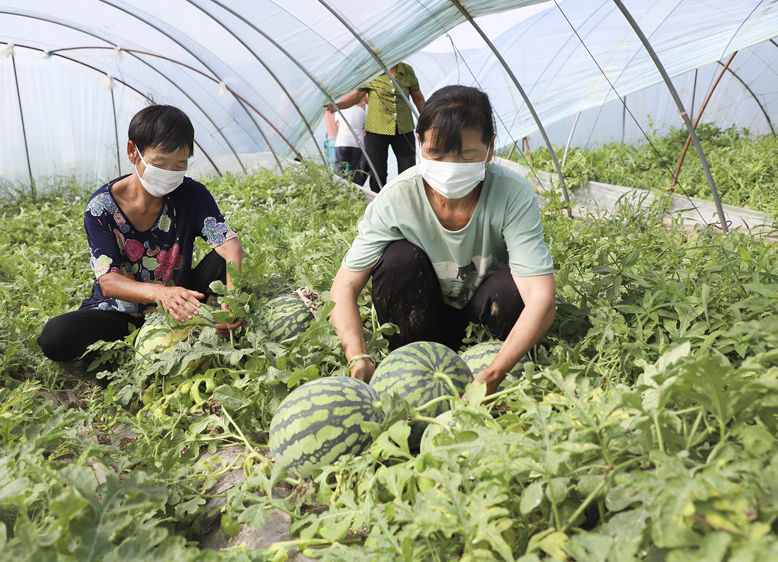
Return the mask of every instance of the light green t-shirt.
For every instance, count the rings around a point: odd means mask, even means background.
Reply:
[[[440,224],[427,198],[421,177],[417,175],[417,167],[408,169],[383,188],[367,208],[358,228],[358,234],[342,262],[343,268],[355,272],[371,269],[378,261],[388,244],[397,240],[405,239],[423,249],[432,262],[441,286],[444,302],[455,308],[463,308],[486,278],[498,270],[510,268],[512,275],[519,277],[535,276],[553,273],[553,262],[544,240],[538,201],[527,179],[508,168],[492,163],[487,168],[483,188],[471,221],[460,231],[449,231]]]

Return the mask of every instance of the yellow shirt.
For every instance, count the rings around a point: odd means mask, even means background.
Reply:
[[[366,85],[358,89],[369,94],[368,111],[365,127],[366,132],[386,135],[405,134],[414,130],[412,111],[396,88],[388,74],[383,74]],[[420,90],[418,81],[411,66],[404,63],[399,63],[394,78],[410,100],[410,92],[416,92]]]

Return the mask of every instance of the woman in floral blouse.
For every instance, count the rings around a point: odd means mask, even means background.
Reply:
[[[185,175],[194,147],[194,129],[187,115],[173,106],[154,105],[143,109],[133,117],[129,127],[127,150],[129,160],[135,167],[135,173],[115,179],[97,190],[87,202],[84,223],[91,254],[91,265],[96,277],[91,296],[83,301],[78,310],[50,319],[37,341],[45,355],[74,375],[84,375],[90,358],[80,359],[89,345],[99,340],[111,341],[125,337],[132,328],[142,326],[145,315],[156,310],[158,301],[175,319],[182,321],[193,317],[202,303],[212,294],[209,289],[210,282],[221,280],[231,289],[232,284],[226,269],[226,262],[235,262],[240,270],[244,254],[236,234],[229,227],[208,189]],[[192,267],[194,240],[199,235],[213,249],[196,267]],[[244,322],[239,317],[231,324],[216,324],[216,332],[224,338]]]

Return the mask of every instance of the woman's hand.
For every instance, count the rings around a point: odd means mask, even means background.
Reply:
[[[330,113],[335,113],[339,109],[343,110],[358,104],[365,96],[367,92],[356,90],[354,90],[343,98],[336,104],[329,103],[322,106]]]
[[[244,318],[241,317],[236,319],[233,323],[229,324],[216,324],[214,327],[216,331],[217,335],[223,338],[228,338],[231,332],[235,330],[239,327],[244,324]],[[232,313],[229,307],[226,303],[222,303],[221,308],[231,313]]]
[[[169,287],[162,285],[156,285],[159,292],[157,298],[161,303],[164,309],[177,321],[184,322],[198,313],[197,310],[202,304],[198,301],[206,296],[202,293],[181,287],[175,286]]]
[[[492,371],[485,369],[476,374],[474,378],[474,384],[486,384],[487,388],[486,396],[488,396],[494,393],[506,375],[500,376]],[[466,399],[465,394],[462,399]]]
[[[350,374],[351,377],[362,381],[366,383],[370,382],[375,371],[376,367],[368,357],[357,360],[352,368]]]

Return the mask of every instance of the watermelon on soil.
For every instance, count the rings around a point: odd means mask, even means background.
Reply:
[[[293,293],[288,293],[274,296],[268,299],[261,323],[263,328],[275,342],[279,342],[295,336],[305,331],[312,320],[313,316],[308,308],[299,296]]]
[[[212,315],[217,309],[206,304],[202,304],[198,309],[198,314],[184,322],[179,322],[172,318],[166,318],[164,312],[158,311],[148,317],[136,336],[134,342],[134,346],[136,353],[136,361],[141,361],[145,358],[150,360],[154,355],[169,349],[177,343],[189,337],[196,329],[217,324]]]
[[[474,376],[479,372],[489,366],[497,355],[504,342],[498,341],[485,341],[472,346],[459,354],[471,370]],[[522,376],[524,368],[524,362],[528,360],[528,356],[524,356],[506,376],[499,386],[497,390],[503,390],[515,382]]]
[[[442,374],[449,377],[459,395],[463,393],[467,384],[473,380],[471,371],[462,359],[452,350],[444,345],[433,342],[413,342],[395,350],[379,365],[374,374],[370,384],[380,396],[384,393],[394,392],[409,402],[412,408],[418,408],[435,398],[452,395],[452,391]],[[409,445],[414,448],[418,445],[427,423],[418,420],[411,423],[411,435],[409,439]],[[448,401],[441,401],[421,412],[425,417],[436,417],[450,408]]]
[[[366,421],[381,423],[383,419],[379,397],[371,387],[363,382],[349,377],[325,377],[308,383],[293,391],[280,405],[271,422],[269,443],[273,457],[278,465],[305,478],[309,477],[314,469],[331,464],[343,455],[359,455],[371,445],[371,434],[362,430],[360,423]]]

